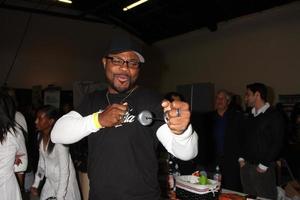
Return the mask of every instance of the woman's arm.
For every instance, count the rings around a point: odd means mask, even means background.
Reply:
[[[25,143],[25,139],[23,133],[21,132],[22,133],[17,133],[16,137],[17,139],[18,149],[16,153],[16,157],[17,161],[14,166],[14,171],[17,172],[22,172],[26,171],[28,163],[28,159],[26,147]]]
[[[22,172],[26,171],[28,163],[28,158],[25,141],[25,137],[23,131],[27,132],[27,125],[24,117],[21,113],[17,112],[15,116],[15,120],[17,124],[16,129],[16,136],[17,140],[18,148],[16,155],[16,159],[18,159],[15,165],[14,166],[14,171],[17,172]]]
[[[45,175],[45,161],[40,148],[39,153],[39,158],[37,171],[35,175],[34,184],[31,186],[34,188],[38,188],[41,180],[43,180],[43,179]]]
[[[69,154],[69,148],[61,144],[56,144],[55,147],[56,151],[56,155],[55,155],[58,160],[59,168],[59,177],[58,190],[56,196],[57,200],[64,200],[65,196],[66,196],[68,184],[70,184],[69,181],[70,172],[69,167],[70,163],[68,162],[70,161]]]

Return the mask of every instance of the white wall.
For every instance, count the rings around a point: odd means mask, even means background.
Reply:
[[[245,90],[245,85],[250,82],[259,81],[263,82],[272,87],[275,91],[275,95],[295,93],[300,94],[300,2],[296,2],[282,7],[277,7],[266,11],[251,15],[246,16],[219,24],[217,32],[211,32],[205,29],[196,31],[177,37],[156,43],[155,45],[162,52],[164,63],[164,81],[162,84],[162,91],[174,90],[177,84],[181,84],[203,82],[210,82],[215,83],[216,89],[225,88],[237,94],[243,95]]]
[[[102,67],[99,62],[101,57],[106,49],[112,33],[117,31],[115,27],[99,23],[95,23],[43,15],[33,14],[26,35],[15,64],[7,82],[10,87],[23,88],[30,88],[34,85],[41,85],[44,87],[50,84],[54,84],[60,86],[64,89],[71,89],[73,82],[82,80],[95,81],[104,80]],[[1,26],[0,37],[0,64],[1,68],[0,79],[1,86],[12,63],[23,33],[25,29],[25,25],[30,14],[22,12],[0,9],[0,22]]]
[[[176,85],[189,83],[208,82],[215,83],[216,89],[225,88],[243,96],[246,83],[257,81],[262,81],[274,88],[276,94],[300,93],[300,1],[291,4],[221,23],[216,32],[211,32],[204,28],[187,34],[155,43],[152,47],[148,47],[146,58],[147,64],[143,67],[141,75],[142,83],[158,88],[163,92],[176,89]],[[49,84],[54,84],[65,89],[71,89],[74,81],[86,80],[91,81],[104,81],[103,71],[99,61],[115,28],[108,25],[34,14],[30,23],[28,31],[8,81],[9,86],[19,88],[30,88],[34,85],[41,85],[45,87]],[[29,14],[23,12],[0,9],[0,84],[2,85],[8,70],[12,62],[26,24]]]

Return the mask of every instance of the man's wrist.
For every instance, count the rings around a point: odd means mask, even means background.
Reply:
[[[99,129],[103,128],[99,121],[99,112],[95,112],[97,113],[93,113],[93,120],[95,127]]]

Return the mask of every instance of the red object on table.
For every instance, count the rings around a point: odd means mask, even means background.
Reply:
[[[246,200],[246,197],[236,194],[232,193],[224,193],[219,195],[219,200]]]

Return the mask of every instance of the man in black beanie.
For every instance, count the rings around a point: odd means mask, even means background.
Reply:
[[[145,61],[141,51],[130,37],[114,39],[102,60],[108,86],[104,91],[97,91],[86,96],[80,106],[58,120],[51,135],[54,143],[73,143],[87,136],[89,145],[88,173],[90,181],[90,200],[157,200],[161,197],[158,181],[158,164],[156,154],[156,149],[159,141],[173,155],[183,160],[193,159],[197,154],[197,135],[193,130],[190,124],[190,112],[188,103],[177,101],[162,101],[162,97],[157,93],[136,84],[142,65]],[[149,110],[156,118],[163,119],[163,113],[167,113],[168,121],[154,120],[152,124],[145,126],[139,123],[138,116],[144,110]]]

